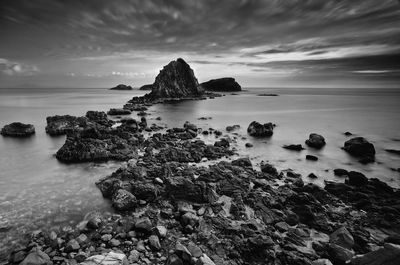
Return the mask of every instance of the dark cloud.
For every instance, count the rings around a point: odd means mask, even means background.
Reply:
[[[325,60],[360,57],[360,49],[366,56],[392,54],[400,45],[400,15],[399,2],[395,0],[354,0],[350,1],[330,0],[289,0],[285,1],[251,0],[230,1],[226,0],[140,0],[136,1],[122,0],[68,0],[2,0],[0,6],[0,32],[2,39],[0,46],[0,58],[26,65],[38,66],[43,74],[58,76],[76,69],[95,75],[106,74],[105,71],[134,72],[150,71],[166,61],[167,57],[185,55],[193,62],[200,65],[248,66],[252,64],[268,64],[268,67],[281,67],[286,58],[287,66],[293,66],[292,57],[296,54],[302,57],[295,62],[298,68],[303,64],[305,70],[313,64],[318,66]],[[351,70],[349,63],[344,63],[342,70],[346,72]],[[358,49],[355,55],[350,52]]]

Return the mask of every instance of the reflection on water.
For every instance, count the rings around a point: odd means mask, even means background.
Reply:
[[[255,164],[267,160],[277,165],[279,169],[291,168],[305,176],[312,172],[320,177],[315,180],[308,180],[322,184],[325,179],[341,181],[333,176],[332,168],[354,169],[364,172],[370,177],[378,177],[397,187],[400,185],[400,174],[389,168],[399,168],[399,157],[383,150],[387,148],[400,149],[400,142],[392,139],[400,139],[400,125],[398,121],[400,114],[400,93],[395,90],[375,90],[271,89],[250,89],[238,95],[229,95],[211,100],[199,101],[186,101],[174,104],[156,105],[149,109],[149,123],[153,123],[158,116],[170,127],[182,126],[185,121],[193,122],[203,129],[214,128],[224,132],[227,125],[239,124],[241,128],[233,133],[226,134],[235,141],[241,154],[252,157]],[[134,95],[144,94],[140,91],[111,91],[100,89],[51,90],[47,89],[21,90],[8,90],[0,89],[0,126],[15,121],[34,123],[37,133],[33,137],[25,139],[0,138],[0,252],[26,232],[43,227],[49,227],[62,224],[73,224],[82,219],[85,212],[93,210],[111,210],[108,202],[104,201],[94,184],[97,179],[107,175],[119,167],[119,163],[66,165],[60,163],[54,158],[54,154],[63,143],[66,137],[48,137],[44,131],[46,116],[58,114],[82,115],[88,110],[107,110],[112,107],[120,107]],[[363,166],[339,148],[348,138],[342,134],[347,130],[359,136],[364,136],[376,145],[378,163]],[[303,143],[312,132],[321,134],[326,138],[327,146],[319,151],[308,149],[301,152],[292,152],[282,148],[283,144]],[[259,139],[248,137],[246,131],[248,124],[254,120],[278,124],[271,138]],[[307,154],[317,155],[320,161],[312,162],[304,160]],[[278,97],[256,96],[260,93],[278,93]],[[215,142],[215,136],[200,136],[206,141],[211,143]],[[254,148],[244,148],[247,142],[253,143]],[[212,120],[197,120],[201,117],[212,117]]]

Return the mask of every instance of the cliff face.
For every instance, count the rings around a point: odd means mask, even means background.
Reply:
[[[200,87],[192,69],[190,67],[183,59],[180,58],[175,61],[172,61],[162,69],[156,78],[153,87],[152,92],[149,94],[153,97],[160,98],[176,98],[193,97],[202,95],[204,92],[203,88]]]

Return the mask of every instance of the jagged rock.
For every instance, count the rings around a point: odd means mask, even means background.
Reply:
[[[138,89],[141,90],[152,90],[153,88],[153,84],[147,84],[142,86]]]
[[[116,253],[112,251],[111,252],[102,254],[103,255],[95,255],[88,258],[83,262],[79,264],[83,265],[129,265],[129,263],[127,257],[122,253]]]
[[[152,248],[156,250],[160,250],[161,248],[161,246],[158,236],[154,235],[152,235],[147,239],[149,240],[149,244]]]
[[[148,233],[150,233],[153,227],[151,221],[148,217],[138,219],[135,223],[135,229]]]
[[[17,137],[27,137],[32,135],[35,134],[35,127],[31,124],[26,124],[18,122],[13,122],[13,123],[6,125],[3,127],[0,133],[1,134],[4,136]]]
[[[386,243],[383,248],[379,248],[379,249],[368,253],[363,255],[358,255],[354,257],[351,261],[351,265],[398,265],[400,260],[400,245],[390,244],[391,243]]]
[[[309,146],[317,149],[321,149],[322,147],[326,145],[326,143],[324,137],[318,134],[314,133],[313,133],[309,135],[309,139],[304,142]]]
[[[196,265],[215,265],[215,264],[206,254],[202,254],[204,255],[198,259],[196,263]]]
[[[241,91],[241,86],[236,82],[234,78],[228,77],[226,78],[213,79],[206,82],[201,83],[200,86],[201,86],[206,90],[218,92],[232,92]]]
[[[331,242],[328,246],[328,251],[330,258],[330,260],[332,260],[334,264],[344,264],[348,261],[351,260],[354,255],[354,251],[348,249],[335,244],[331,244]]]
[[[158,98],[175,98],[196,97],[201,96],[204,92],[203,88],[200,87],[192,69],[190,67],[183,59],[180,58],[175,61],[172,61],[162,69],[156,78],[151,92],[149,97]]]
[[[80,246],[77,240],[73,239],[72,239],[67,243],[65,251],[70,252],[76,251],[80,249]]]
[[[127,115],[131,114],[131,111],[127,109],[119,108],[112,108],[106,113],[109,115]]]
[[[247,131],[250,136],[259,137],[269,137],[273,135],[273,131],[274,125],[271,123],[260,124],[259,122],[254,121],[252,122],[251,122],[247,129]]]
[[[307,176],[312,179],[316,179],[319,177],[317,176],[313,173],[311,173]]]
[[[45,253],[38,248],[33,248],[30,252],[20,264],[21,265],[52,265],[53,263],[50,259],[50,257]]]
[[[367,141],[365,138],[361,137],[356,137],[349,140],[344,143],[344,147],[343,149],[350,154],[356,157],[358,157],[364,160],[365,161],[374,161],[375,154],[376,152],[373,144]]]
[[[87,121],[84,117],[78,117],[67,115],[57,115],[55,116],[50,116],[46,118],[46,120],[47,124],[45,129],[47,133],[53,136],[66,134],[67,130],[71,130],[76,129],[85,125]]]
[[[161,238],[165,238],[167,234],[167,228],[164,226],[158,225],[160,226],[156,226],[156,231],[155,231],[157,236],[159,236]]]
[[[126,190],[120,189],[113,195],[112,199],[112,203],[114,208],[120,211],[132,210],[136,208],[137,204],[137,200],[135,196]]]
[[[354,245],[354,241],[353,237],[349,231],[344,227],[342,227],[338,229],[330,235],[330,243],[332,243],[351,250],[352,249]]]
[[[110,88],[110,90],[132,90],[133,88],[131,86],[122,84],[120,84],[114,87]]]

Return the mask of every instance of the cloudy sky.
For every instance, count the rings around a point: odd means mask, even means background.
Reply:
[[[0,87],[107,87],[120,83],[138,86],[152,82],[162,66],[181,56],[191,65],[200,82],[213,78],[228,76],[234,77],[244,86],[274,87],[279,86],[315,86],[324,87],[347,86],[399,87],[400,81],[400,0],[195,0],[78,0],[0,0]]]

